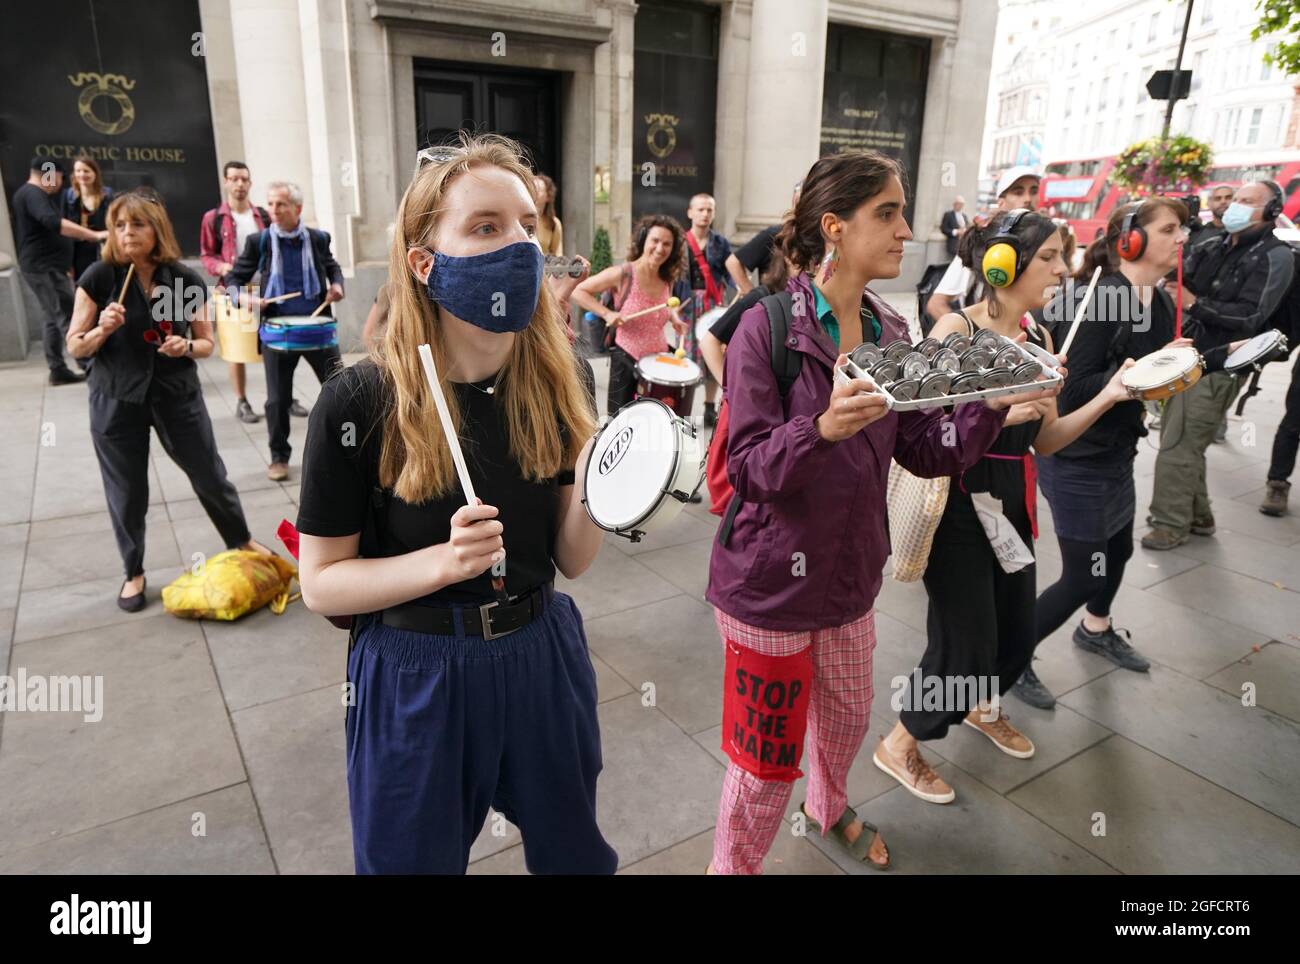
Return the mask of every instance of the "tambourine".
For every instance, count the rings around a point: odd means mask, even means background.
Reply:
[[[1161,401],[1187,390],[1199,381],[1204,370],[1204,360],[1198,351],[1191,347],[1176,347],[1163,349],[1142,357],[1121,375],[1121,381],[1131,398],[1146,401]]]

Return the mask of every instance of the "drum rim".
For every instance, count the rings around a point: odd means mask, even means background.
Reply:
[[[1277,328],[1271,328],[1252,337],[1247,343],[1228,355],[1225,359],[1223,367],[1225,371],[1231,373],[1248,368],[1258,363],[1260,359],[1274,351],[1282,344],[1286,342],[1285,334]],[[1234,364],[1231,363],[1232,357],[1248,348],[1252,342],[1256,342],[1268,336],[1271,342],[1268,347],[1248,360]]]
[[[671,490],[667,487],[677,473],[682,455],[681,449],[678,445],[674,450],[671,465],[667,474],[658,486],[660,498],[655,501],[654,505],[625,526],[613,527],[598,520],[590,504],[590,491],[587,485],[587,478],[584,476],[584,496],[582,501],[589,517],[598,528],[616,534],[622,534],[637,531],[637,527],[649,519],[661,507],[664,497],[670,497]],[[685,421],[659,399],[643,397],[630,403],[610,420],[595,436],[597,440],[614,424],[619,414],[636,404],[651,402],[657,405],[669,416],[671,424],[673,420]],[[586,472],[587,477],[592,470],[593,459],[589,457]],[[593,457],[597,446],[593,443],[592,453]]]
[[[1163,348],[1148,354],[1137,360],[1132,368],[1126,370],[1121,376],[1121,382],[1125,388],[1141,392],[1154,390],[1172,384],[1178,380],[1190,376],[1193,370],[1204,366],[1203,358],[1193,346],[1180,346],[1172,348]],[[1189,367],[1171,374],[1166,378],[1152,384],[1134,384],[1130,378],[1146,360],[1160,355],[1169,354],[1176,355],[1189,351],[1193,364]]]

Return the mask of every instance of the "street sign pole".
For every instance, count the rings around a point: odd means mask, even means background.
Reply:
[[[1177,96],[1181,86],[1181,65],[1190,25],[1194,0],[1187,0],[1185,19],[1176,61],[1161,137],[1161,144],[1167,143],[1174,108],[1177,101]]]

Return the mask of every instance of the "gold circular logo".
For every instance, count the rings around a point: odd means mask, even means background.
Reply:
[[[90,127],[100,134],[113,135],[124,133],[133,125],[135,118],[134,105],[126,92],[135,86],[134,82],[121,75],[112,74],[82,73],[75,77],[69,76],[69,81],[75,86],[86,84],[79,97],[77,104],[80,117]],[[102,98],[108,98],[116,107],[116,118],[105,118],[96,112],[94,104]],[[110,115],[114,112],[111,106],[107,111]]]
[[[661,159],[670,155],[676,147],[677,139],[675,127],[680,119],[672,115],[662,114],[647,115],[646,120],[649,125],[646,136],[648,148],[653,155]]]

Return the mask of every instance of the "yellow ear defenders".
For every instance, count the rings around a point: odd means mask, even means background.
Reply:
[[[1012,284],[1023,267],[1024,255],[1019,238],[1013,234],[1015,227],[1024,216],[1030,213],[1027,209],[1017,209],[1004,216],[995,233],[989,240],[981,264],[982,276],[991,287],[1004,288]]]

